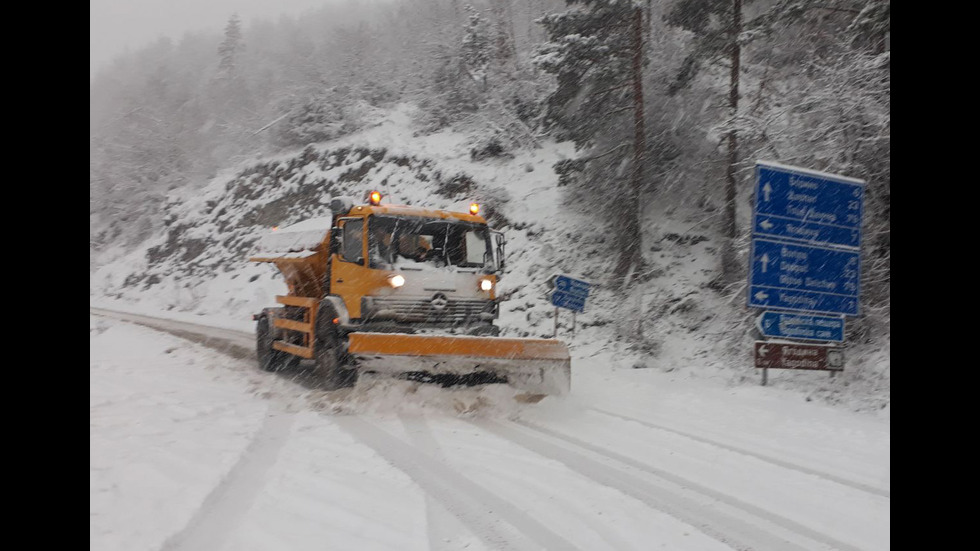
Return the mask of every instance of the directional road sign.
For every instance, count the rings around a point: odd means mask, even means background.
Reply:
[[[589,293],[591,284],[587,282],[562,275],[557,275],[552,278],[552,283],[555,289],[566,293],[587,298]]]
[[[789,343],[775,343],[764,341],[756,341],[754,346],[755,368],[771,368],[814,370],[826,370],[839,371],[844,369],[844,358],[842,349],[825,346]]]
[[[588,296],[591,284],[587,282],[562,275],[555,275],[549,281],[549,285],[554,288],[551,297],[552,304],[556,306],[573,310],[577,312],[583,312],[586,299]]]
[[[570,294],[556,290],[551,295],[551,303],[557,307],[569,309],[578,312],[584,312],[585,298],[580,296]]]
[[[760,160],[756,164],[756,199],[752,234],[818,245],[826,245],[858,248],[861,240],[861,225],[863,210],[864,181],[856,179],[777,164]]]
[[[859,265],[859,252],[779,242],[765,239],[753,239],[748,292],[748,306],[782,310],[852,315],[858,315]]]
[[[796,339],[843,342],[845,322],[843,317],[830,317],[766,311],[757,320],[757,324],[760,331],[764,336]]]

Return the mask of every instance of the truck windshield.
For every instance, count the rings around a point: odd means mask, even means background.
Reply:
[[[485,225],[453,220],[398,216],[372,215],[369,219],[369,246],[370,264],[372,268],[389,269],[408,267],[420,268],[453,266],[476,268],[492,271],[494,267],[489,231]]]

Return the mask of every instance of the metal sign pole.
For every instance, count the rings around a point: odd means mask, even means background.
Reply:
[[[555,313],[554,317],[555,317],[554,329],[553,338],[557,339],[558,321],[558,312],[559,310],[557,306],[555,308]]]
[[[767,384],[767,380],[768,368],[763,368],[762,371],[762,379],[761,386],[766,386]]]
[[[574,338],[577,320],[576,316],[579,311],[583,311],[591,284],[587,282],[562,275],[555,275],[549,280],[548,284],[551,289],[550,300],[555,307],[555,322],[553,334],[553,338],[557,339],[558,327],[558,312],[560,308],[572,309],[572,320],[571,333]]]

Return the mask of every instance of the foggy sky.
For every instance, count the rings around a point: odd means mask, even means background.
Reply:
[[[102,67],[127,49],[134,51],[165,35],[177,42],[186,31],[221,31],[232,13],[238,13],[245,28],[255,18],[276,19],[281,13],[294,16],[327,3],[341,4],[350,0],[90,0],[90,78]]]

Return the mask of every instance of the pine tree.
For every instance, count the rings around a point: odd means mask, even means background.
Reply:
[[[741,276],[742,272],[736,259],[735,242],[738,236],[738,228],[736,222],[736,207],[737,187],[736,172],[738,161],[738,135],[736,122],[739,112],[739,87],[741,78],[741,46],[740,39],[743,31],[742,12],[742,0],[680,0],[673,7],[666,17],[668,23],[692,32],[695,37],[694,45],[682,64],[681,68],[669,90],[674,95],[692,82],[704,64],[713,63],[727,63],[729,70],[728,93],[728,121],[724,138],[727,149],[726,176],[724,191],[725,197],[722,222],[722,234],[725,240],[722,249],[722,279],[729,284]]]
[[[240,19],[236,12],[230,17],[224,31],[224,40],[219,44],[218,52],[220,60],[218,69],[220,74],[226,75],[234,72],[236,67],[236,59],[242,48],[242,36]]]
[[[616,196],[619,216],[615,230],[618,256],[612,276],[614,286],[626,284],[629,274],[643,265],[641,250],[642,235],[639,219],[646,147],[642,69],[644,64],[643,37],[643,7],[632,0],[566,0],[568,5],[582,8],[546,16],[538,21],[545,27],[549,42],[543,46],[535,62],[545,72],[555,75],[558,86],[548,99],[545,123],[561,139],[570,139],[585,153],[581,158],[556,164],[562,182],[567,182],[573,173],[592,173],[585,184],[593,190],[598,201]],[[629,179],[617,178],[616,173],[628,162]],[[626,117],[632,115],[632,125]]]
[[[493,32],[494,36],[493,45],[493,58],[495,63],[501,68],[507,69],[509,65],[516,61],[516,49],[513,36],[511,31],[512,23],[512,15],[510,12],[509,2],[499,1],[490,2],[493,15]]]
[[[464,31],[461,50],[464,67],[472,79],[480,85],[481,90],[487,90],[487,77],[491,56],[491,45],[488,21],[483,17],[471,6],[467,4],[466,9],[469,15],[469,19]]]
[[[241,154],[250,147],[248,143],[254,130],[262,124],[262,117],[258,116],[256,101],[253,96],[247,72],[240,65],[240,57],[245,48],[240,20],[238,14],[233,14],[226,25],[224,32],[224,37],[217,50],[219,60],[218,67],[211,80],[207,97],[209,116],[203,132],[212,143],[211,156],[216,166],[237,155]]]
[[[235,69],[235,59],[242,48],[242,24],[237,13],[231,16],[225,26],[225,37],[218,46],[218,56],[221,60],[218,63],[218,73],[232,73]]]

